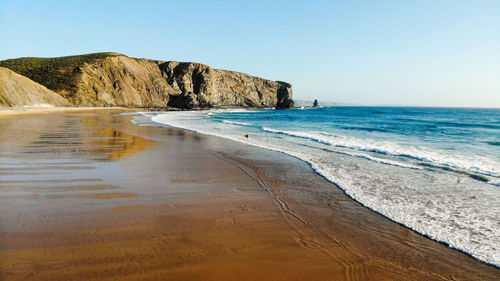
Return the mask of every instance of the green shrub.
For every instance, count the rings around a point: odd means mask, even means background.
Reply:
[[[25,76],[36,82],[37,82],[52,90],[60,92],[63,91],[74,92],[76,89],[77,77],[82,73],[81,66],[86,63],[111,56],[122,55],[117,53],[95,53],[82,55],[50,58],[27,57],[0,61],[0,66],[8,68],[15,72]]]

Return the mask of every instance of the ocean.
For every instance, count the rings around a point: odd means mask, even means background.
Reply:
[[[479,260],[500,268],[500,109],[380,107],[328,107],[312,108],[304,107],[291,110],[221,110],[143,113],[132,122],[139,125],[173,126],[282,152],[301,159],[310,164],[315,171],[342,189],[347,195],[367,207],[421,234],[469,254]]]

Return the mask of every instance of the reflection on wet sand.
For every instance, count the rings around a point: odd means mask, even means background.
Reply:
[[[124,198],[135,197],[139,196],[138,194],[134,193],[99,193],[95,194],[88,194],[81,197],[89,198],[104,199],[120,198]]]
[[[18,120],[5,120],[0,122],[0,124],[3,135],[0,141],[0,146],[14,150],[18,153],[80,153],[91,154],[108,159],[119,159],[147,149],[152,141],[118,130],[116,121],[119,117],[111,115],[101,115],[93,114],[85,116],[66,116],[63,120],[57,119],[55,121],[53,116],[48,116],[40,118],[26,118]],[[103,122],[104,126],[97,127],[96,121]],[[15,128],[17,131],[11,131]]]
[[[24,210],[32,210],[26,214],[27,221],[46,215],[52,216],[58,212],[71,214],[72,210],[66,210],[68,205],[72,205],[77,209],[91,210],[94,205],[85,201],[108,199],[122,200],[139,196],[138,194],[125,190],[117,192],[109,193],[110,189],[118,190],[123,189],[119,184],[113,183],[106,179],[107,174],[115,174],[119,167],[113,162],[147,150],[160,142],[144,138],[136,134],[141,128],[132,125],[129,117],[117,116],[114,111],[101,110],[78,113],[64,113],[41,115],[16,115],[16,118],[1,118],[0,124],[0,211],[5,210],[0,216],[0,230],[20,227],[10,214]]]
[[[119,206],[113,209],[113,211],[130,211],[134,210],[143,209],[147,207],[148,206],[142,205],[126,205],[122,206]]]
[[[170,127],[149,127],[148,130],[148,136],[152,137],[171,136],[178,137],[183,140],[186,140],[201,141],[209,139],[197,133],[184,130],[182,130]]]
[[[83,126],[83,133],[80,134],[80,137],[84,151],[83,152],[97,155],[104,156],[106,160],[115,160],[126,157],[147,149],[154,141],[149,140],[136,135],[133,135],[117,129],[111,125],[102,126],[102,122],[104,121],[104,124],[116,124],[119,117],[111,115],[104,115],[104,120],[98,119],[103,117],[98,115],[86,118],[80,121]]]
[[[281,154],[171,128],[138,127],[130,124],[130,117],[115,115],[113,111],[102,110],[76,113],[30,116],[0,120],[0,280],[475,280],[495,280],[499,271],[438,243],[421,236],[374,213],[348,198],[340,190],[313,172],[305,163]]]

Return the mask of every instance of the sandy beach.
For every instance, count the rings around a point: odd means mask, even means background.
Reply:
[[[416,233],[366,208],[349,198],[337,187],[312,171],[306,163],[284,154],[170,127],[145,127],[132,125],[130,115],[117,115],[127,110],[114,108],[110,109],[57,109],[22,112],[0,111],[0,280],[498,280],[500,269],[482,263],[464,254]]]

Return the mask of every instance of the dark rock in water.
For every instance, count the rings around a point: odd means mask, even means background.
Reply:
[[[277,94],[277,99],[276,108],[279,109],[286,109],[293,108],[294,106],[294,102],[292,98],[292,90],[291,85],[285,82],[279,81],[276,82],[280,84],[278,87]]]
[[[189,109],[193,109],[196,105],[197,107],[196,95],[190,92],[189,93],[176,95],[171,95],[168,101],[168,106],[176,108]]]

